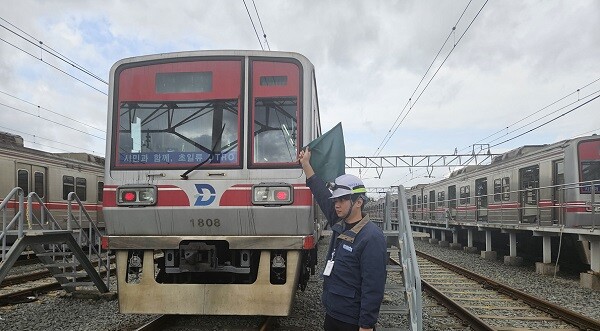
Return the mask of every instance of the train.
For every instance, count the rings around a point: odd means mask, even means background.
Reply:
[[[438,220],[447,218],[462,222],[484,222],[510,224],[535,224],[545,226],[557,225],[572,228],[581,228],[590,227],[594,221],[599,225],[600,181],[600,137],[594,135],[566,140],[546,145],[530,145],[520,147],[493,158],[490,165],[468,166],[451,173],[448,178],[433,183],[416,185],[407,190],[407,204],[411,218],[415,220]],[[592,201],[595,197],[595,210],[592,210]]]
[[[451,172],[447,178],[427,184],[419,184],[406,189],[406,204],[411,222],[425,226],[448,227],[475,227],[479,225],[509,229],[521,229],[519,243],[522,253],[542,250],[532,249],[535,242],[527,230],[549,228],[562,228],[565,234],[565,242],[576,252],[573,256],[581,262],[589,264],[590,258],[589,244],[586,240],[579,241],[577,233],[600,226],[600,136],[591,135],[543,145],[526,145],[494,157],[489,165],[471,165]],[[382,217],[385,201],[381,199],[368,206],[369,211],[377,217]],[[479,232],[475,240],[484,245],[483,233]],[[493,241],[499,243],[497,248],[503,247],[505,239]],[[398,202],[396,197],[391,208],[396,208]]]
[[[107,234],[103,244],[116,254],[119,312],[146,314],[239,315],[289,316],[296,291],[305,288],[311,275],[315,273],[317,246],[323,224],[297,158],[300,148],[321,135],[321,128],[314,66],[304,55],[287,52],[234,50],[167,53],[126,58],[115,63],[110,70],[107,141],[103,208]]]
[[[35,193],[39,199],[34,199],[32,206],[35,214],[38,218],[41,200],[61,227],[66,229],[68,195],[71,191],[76,193],[86,210],[99,227],[103,227],[102,203],[104,182],[104,158],[99,156],[86,153],[51,153],[36,149],[25,147],[23,137],[6,132],[0,132],[0,167],[2,171],[0,178],[0,202],[16,187],[22,188],[25,196],[25,203],[30,193]],[[10,221],[19,205],[13,200],[8,203],[6,215]],[[36,223],[28,219],[27,227],[36,228]],[[79,206],[74,206],[74,210],[78,210]]]

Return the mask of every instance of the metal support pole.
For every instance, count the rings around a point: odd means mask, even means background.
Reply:
[[[492,251],[492,241],[491,232],[490,230],[486,230],[486,235],[485,233],[486,241],[486,251]]]
[[[468,234],[467,243],[468,247],[473,247],[473,231],[472,229],[468,229],[468,233],[466,234]]]

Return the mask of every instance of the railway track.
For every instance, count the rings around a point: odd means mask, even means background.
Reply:
[[[600,322],[520,291],[441,260],[421,252],[417,251],[419,267],[423,286],[425,290],[475,330],[600,330]]]
[[[46,293],[50,291],[61,289],[62,287],[58,281],[52,275],[48,270],[34,270],[34,271],[18,275],[7,277],[2,283],[0,287],[0,305],[9,304],[32,301],[37,297],[39,293]],[[113,275],[116,271],[116,266],[114,263],[114,257],[111,257],[111,263],[110,270]],[[85,280],[88,277],[81,277],[76,279],[79,281]],[[92,262],[95,267],[98,262]]]

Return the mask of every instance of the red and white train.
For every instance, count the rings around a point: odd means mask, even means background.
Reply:
[[[490,165],[478,166],[468,166],[454,172],[447,178],[434,183],[417,185],[407,191],[407,203],[411,220],[442,220],[446,218],[460,222],[482,222],[512,224],[535,224],[545,226],[559,225],[569,228],[585,228],[593,225],[600,226],[600,138],[596,135],[571,139],[548,145],[520,147],[495,158]]]
[[[69,192],[75,192],[91,217],[99,222],[98,226],[102,227],[102,203],[104,179],[104,158],[85,153],[51,153],[25,147],[22,137],[4,132],[0,132],[0,168],[2,172],[0,179],[0,203],[14,187],[21,187],[25,195],[25,203],[30,193],[35,192],[58,223],[66,227],[68,196]],[[9,202],[7,216],[9,220],[18,208],[18,204],[13,201]],[[32,206],[35,214],[39,216],[39,203],[34,199]],[[29,220],[28,225],[35,226],[35,222]],[[74,208],[78,209],[76,203]]]
[[[314,67],[303,55],[285,52],[232,51],[200,51],[149,55],[120,60],[112,67],[110,75],[104,204],[108,246],[117,253],[119,310],[125,313],[213,314],[285,316],[289,314],[297,287],[304,288],[316,264],[316,246],[321,226],[310,191],[305,185],[305,177],[297,161],[298,151],[321,134]],[[155,263],[154,256],[157,251],[164,255]]]

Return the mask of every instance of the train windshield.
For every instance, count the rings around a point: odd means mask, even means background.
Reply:
[[[587,182],[594,181],[594,189],[596,193],[600,193],[600,140],[594,140],[590,141],[584,141],[579,143],[578,148],[578,152],[580,168],[580,180],[583,182]],[[581,193],[591,193],[591,183],[584,183],[580,189]]]
[[[121,104],[119,119],[119,161],[124,164],[140,163],[153,165],[160,164],[197,164],[211,158],[210,164],[237,164],[238,126],[238,107],[237,100],[221,100],[201,102],[173,102],[153,103],[125,102]]]
[[[134,63],[118,68],[115,74],[115,100],[113,104],[113,125],[116,131],[113,156],[112,154],[114,168],[137,169],[186,169],[201,164],[205,168],[241,168],[240,146],[241,128],[240,109],[242,105],[241,97],[244,85],[242,81],[243,64],[241,57],[222,60],[174,60],[170,62],[160,61],[156,63]]]

